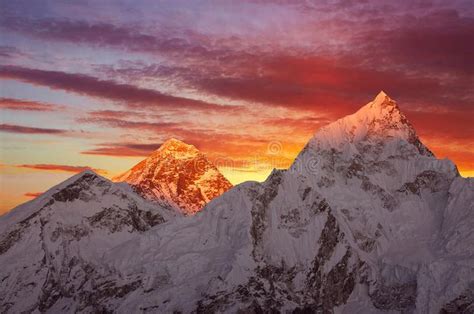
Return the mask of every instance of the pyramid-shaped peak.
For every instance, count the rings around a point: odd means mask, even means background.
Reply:
[[[352,115],[347,117],[351,117],[368,122],[375,120],[383,120],[390,123],[400,123],[404,124],[407,123],[406,117],[403,114],[398,106],[396,101],[389,97],[385,92],[381,91],[373,100],[362,107],[356,112]]]
[[[377,95],[374,100],[374,102],[381,103],[379,102],[384,102],[387,98],[390,99],[390,98],[382,89]]]
[[[387,95],[384,91],[380,91],[377,95],[372,102],[368,103],[367,106],[373,109],[382,109],[388,107],[397,109],[399,112],[399,109],[395,101]]]
[[[199,151],[194,145],[188,144],[182,141],[175,138],[171,138],[166,141],[158,148],[156,152],[163,153],[163,152],[168,153],[192,153],[197,154],[200,152]]]
[[[178,139],[174,138],[171,138],[167,140],[160,146],[163,147],[171,147],[188,146],[193,146],[191,145],[186,143]]]
[[[57,187],[63,187],[71,185],[76,184],[79,182],[88,181],[95,181],[93,180],[102,181],[108,181],[107,179],[101,176],[95,172],[91,169],[86,169],[74,175],[64,181],[56,186]]]
[[[388,96],[385,92],[381,91],[373,100],[362,107],[356,112],[338,120],[322,128],[316,133],[311,142],[327,148],[340,148],[345,145],[361,142],[381,143],[391,141],[395,139],[399,140],[403,140],[412,144],[424,155],[431,155],[431,153],[419,140],[413,127],[405,116],[400,110],[396,102]]]
[[[211,200],[231,188],[232,184],[221,174],[216,166],[202,153],[194,146],[172,138],[162,144],[159,149],[124,173],[112,179],[118,182],[126,182],[132,186],[134,190],[147,199],[174,208],[184,214],[192,214],[200,210]]]
[[[101,176],[97,174],[94,170],[90,169],[86,169],[77,174],[77,177],[90,176],[94,176],[99,177]]]
[[[162,144],[163,146],[168,145],[188,145],[188,144],[178,139],[171,137],[173,138],[171,138],[167,140]]]
[[[361,128],[365,130],[368,126],[380,128],[383,131],[388,129],[405,130],[409,129],[414,132],[414,131],[405,116],[400,110],[395,100],[391,99],[384,91],[380,91],[377,96],[373,100],[362,107],[356,112],[336,122],[337,125],[344,124],[344,125],[351,124],[351,127],[356,128]]]

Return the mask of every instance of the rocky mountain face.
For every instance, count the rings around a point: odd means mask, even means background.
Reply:
[[[273,171],[264,183],[246,182],[235,187],[213,200],[198,215],[172,218],[165,209],[148,210],[163,217],[158,224],[144,222],[142,230],[123,223],[124,238],[112,238],[113,233],[101,223],[98,236],[74,238],[68,228],[58,229],[69,221],[69,215],[83,215],[82,223],[73,223],[96,231],[90,219],[104,210],[87,212],[100,204],[100,192],[90,199],[85,194],[80,202],[48,204],[54,193],[42,196],[34,205],[28,203],[1,218],[0,263],[8,266],[0,268],[0,311],[13,312],[35,309],[52,312],[98,311],[172,313],[470,313],[474,311],[474,180],[460,177],[454,164],[448,160],[439,160],[420,142],[413,128],[393,100],[381,92],[376,98],[358,111],[321,129],[309,142],[289,169]],[[54,256],[56,251],[74,253],[82,259],[78,262]],[[30,236],[17,230],[36,226]],[[137,210],[144,210],[150,203],[137,203]],[[59,205],[54,216],[44,216]],[[36,243],[47,243],[48,252]],[[129,212],[128,206],[120,206],[125,212]],[[52,240],[42,240],[45,233]],[[47,233],[43,229],[59,231]]]
[[[73,177],[44,193],[39,197],[14,209],[0,218],[0,313],[36,312],[62,312],[71,309],[70,304],[74,304],[74,310],[79,311],[93,307],[96,311],[100,310],[102,299],[118,298],[136,286],[136,282],[129,278],[120,278],[120,275],[108,269],[103,269],[102,259],[104,252],[132,238],[136,234],[142,234],[153,227],[164,223],[175,215],[172,211],[147,202],[133,192],[129,187],[115,184],[91,171],[86,171]],[[98,272],[100,268],[104,274],[115,274],[115,279],[111,282]]]
[[[206,157],[193,146],[175,139],[170,139],[164,143],[150,156],[125,173],[113,179],[117,182],[127,182],[141,195],[149,200],[173,207],[185,214],[193,214],[201,210],[209,201],[230,189],[232,185]]]

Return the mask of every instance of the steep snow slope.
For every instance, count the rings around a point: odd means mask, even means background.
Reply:
[[[185,214],[192,214],[198,211],[211,200],[229,189],[233,186],[206,157],[193,146],[175,139],[170,139],[164,143],[150,156],[125,173],[113,179],[118,182],[123,181],[132,185],[137,192],[146,198],[167,205],[169,204]]]
[[[413,129],[394,101],[381,92],[375,100],[354,114],[329,125],[318,132],[287,171],[276,171],[263,183],[246,183],[238,186],[214,200],[198,216],[151,230],[146,237],[139,237],[110,251],[105,260],[124,276],[142,272],[142,286],[116,306],[121,311],[138,310],[200,312],[272,311],[374,312],[391,311],[433,313],[443,309],[448,312],[472,311],[474,274],[473,235],[472,229],[474,192],[472,180],[460,178],[453,163],[448,160],[439,160],[420,142]]]
[[[14,209],[0,218],[0,312],[41,311],[60,312],[66,310],[72,311],[90,308],[100,309],[101,299],[118,297],[134,286],[135,282],[117,276],[113,282],[104,280],[96,273],[100,268],[102,256],[108,249],[131,238],[133,234],[141,233],[173,217],[172,211],[148,203],[125,186],[116,185],[89,170],[73,177],[44,193],[39,197]]]

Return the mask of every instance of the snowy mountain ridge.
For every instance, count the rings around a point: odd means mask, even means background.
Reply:
[[[132,238],[134,233],[142,233],[175,217],[174,211],[145,201],[127,186],[115,184],[91,171],[84,171],[55,186],[37,198],[18,207],[0,217],[0,260],[2,266],[0,272],[0,312],[63,311],[63,307],[73,296],[78,305],[77,310],[92,304],[98,311],[101,298],[114,297],[131,284],[118,278],[113,283],[105,280],[97,273],[101,266],[104,252]]]
[[[25,204],[0,219],[0,249],[0,263],[8,266],[0,270],[0,311],[5,312],[31,311],[60,312],[91,311],[184,313],[473,313],[474,306],[474,180],[460,177],[455,165],[450,160],[438,160],[419,140],[414,130],[393,100],[382,93],[355,114],[334,122],[317,132],[287,170],[274,170],[264,183],[246,182],[236,186],[208,203],[203,210],[193,216],[174,217],[168,208],[149,208],[154,205],[132,194],[126,187],[86,173],[87,185],[61,186],[37,201]],[[44,216],[61,210],[83,218],[71,220],[68,228],[63,228],[63,215]],[[113,215],[99,214],[111,203],[118,202]],[[30,228],[32,237],[16,236],[15,229]],[[90,236],[82,236],[83,232],[72,232],[73,225],[85,228]],[[114,218],[119,217],[138,217],[142,227],[133,227],[138,219]],[[144,209],[151,214],[132,214]],[[39,217],[23,222],[28,215]],[[163,219],[142,219],[158,215]]]

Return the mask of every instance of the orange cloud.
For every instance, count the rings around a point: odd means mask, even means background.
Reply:
[[[23,165],[18,165],[15,167],[21,168],[25,168],[37,170],[54,171],[58,171],[69,172],[78,173],[87,170],[91,170],[99,174],[106,175],[108,171],[101,169],[94,168],[87,166],[72,166],[68,165],[46,164],[25,164]]]
[[[144,144],[122,143],[118,143],[112,144],[102,143],[98,144],[96,148],[81,152],[81,154],[92,155],[112,156],[117,157],[125,157],[148,156],[150,153],[159,148],[160,144]]]
[[[35,198],[41,195],[43,193],[41,192],[26,192],[28,193],[24,193],[24,196],[28,197]]]

